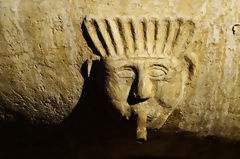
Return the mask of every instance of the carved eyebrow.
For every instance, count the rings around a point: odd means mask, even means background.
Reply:
[[[161,67],[168,71],[170,70],[165,66],[162,64],[153,64],[149,66],[152,67],[156,66]]]
[[[120,66],[115,69],[122,69],[129,68],[133,70],[134,70],[134,67],[131,65],[122,65],[124,66]]]
[[[137,74],[137,70],[134,66],[130,65],[125,65],[118,67],[115,69],[120,71],[121,70],[130,70],[134,72],[136,74]]]

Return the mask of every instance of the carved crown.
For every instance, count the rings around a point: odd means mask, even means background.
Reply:
[[[189,43],[194,31],[195,25],[192,21],[188,20],[180,19],[171,20],[167,19],[162,20],[157,18],[141,18],[119,17],[104,18],[90,17],[85,17],[82,27],[84,36],[89,45],[92,49],[94,54],[99,54],[103,59],[112,58],[146,57],[155,57],[178,56],[184,53]]]

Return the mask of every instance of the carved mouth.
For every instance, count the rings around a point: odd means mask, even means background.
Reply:
[[[162,105],[157,102],[154,98],[150,98],[152,99],[144,100],[142,100],[144,101],[133,105],[130,105],[133,112],[136,112],[143,111],[147,114],[152,114],[153,116],[154,111],[152,110],[160,109],[158,108],[163,106],[164,108],[166,104]]]
[[[163,124],[164,124],[168,117],[174,109],[174,107],[170,107],[165,105],[167,104],[162,105],[159,101],[154,98],[150,98],[150,99],[144,101],[136,104],[134,105],[130,105],[126,102],[122,102],[113,100],[114,105],[121,111],[122,115],[129,119],[129,117],[133,114],[136,116],[137,120],[137,141],[141,143],[147,140],[147,128],[156,129],[157,129],[161,128]]]

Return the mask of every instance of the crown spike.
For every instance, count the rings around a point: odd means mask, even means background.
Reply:
[[[126,55],[129,56],[134,55],[135,48],[134,41],[134,35],[132,35],[136,33],[132,33],[131,26],[131,20],[127,19],[124,19],[123,24],[122,22],[123,26],[123,31],[125,36],[126,46]]]
[[[124,49],[124,53],[126,57],[128,57],[127,50],[127,43],[124,32],[123,23],[122,19],[118,18],[117,17],[116,22],[117,22],[119,31],[121,38]]]
[[[133,20],[131,18],[130,22],[129,22],[132,35],[132,36],[134,43],[134,51],[138,50],[137,49],[136,40],[136,32],[134,26]]]
[[[144,51],[147,51],[147,41],[148,41],[147,37],[147,33],[148,29],[147,26],[147,22],[145,18],[142,19],[143,30],[143,34],[144,40],[143,38],[144,42]]]
[[[136,54],[139,55],[144,53],[145,52],[144,47],[145,43],[144,38],[144,28],[143,21],[141,20],[133,20],[133,25],[135,29],[135,33],[136,49]]]
[[[90,36],[90,37],[96,48],[98,50],[102,57],[105,57],[107,53],[106,52],[102,44],[102,43],[99,38],[97,34],[96,27],[94,24],[93,19],[86,19],[85,21],[84,19],[84,24],[86,27],[87,31]]]
[[[155,21],[151,19],[151,21],[150,19],[147,23],[147,42],[146,40],[147,44],[147,51],[149,55],[150,53],[151,57],[153,53],[154,55],[154,50],[156,42],[155,39]]]
[[[116,42],[117,54],[119,56],[123,56],[124,52],[124,47],[122,38],[119,31],[119,26],[117,25],[119,25],[117,21],[117,19],[113,18],[115,19],[111,19],[107,22],[109,22],[109,26],[112,28],[112,32],[113,38],[114,38]]]
[[[175,20],[177,21],[172,21],[172,23],[170,25],[169,32],[169,36],[167,40],[167,44],[164,51],[165,54],[170,55],[173,53],[173,49],[177,40],[181,27],[181,21],[179,20]]]
[[[163,54],[169,34],[170,21],[169,20],[165,20],[160,23],[158,20],[156,27],[157,26],[156,44],[156,51],[158,55],[161,54]]]
[[[192,38],[195,27],[195,24],[190,21],[187,21],[187,22],[183,24],[177,40],[176,45],[176,46],[173,51],[177,57],[181,56],[185,51],[187,47],[190,42],[191,38]]]
[[[111,54],[116,55],[116,52],[114,46],[114,41],[111,37],[111,30],[108,29],[107,26],[105,19],[100,19],[95,21],[97,22],[97,23],[99,27],[101,33],[106,44],[107,49],[110,54],[111,56]]]
[[[113,45],[115,52],[115,56],[117,53],[117,49],[116,42],[113,36],[113,32],[108,20],[106,18],[105,20],[105,25],[106,23],[107,30],[111,39],[112,47]]]
[[[99,25],[95,19],[94,18],[93,23],[96,29],[97,35],[102,44],[102,45],[106,52],[107,56],[111,55],[110,54],[109,49],[104,38],[102,33],[100,29],[101,29],[99,26]]]

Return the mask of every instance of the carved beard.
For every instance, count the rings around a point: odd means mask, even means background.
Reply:
[[[165,122],[172,111],[170,110],[173,110],[173,107],[167,106],[163,103],[165,102],[158,102],[155,98],[151,98],[151,99],[145,101],[131,106],[133,112],[134,112],[138,117],[140,112],[144,112],[147,118],[147,127],[152,129],[161,128],[162,126]]]
[[[163,102],[162,101],[160,102],[154,98],[151,98],[147,100],[143,102],[142,102],[132,105],[130,105],[126,102],[114,100],[112,102],[115,107],[120,111],[120,113],[128,119],[133,114],[139,117],[139,113],[144,112],[144,113],[146,116],[147,121],[146,122],[148,128],[158,129],[162,127],[163,123],[164,124],[168,117],[174,109],[174,107],[168,106]]]
[[[159,103],[155,98],[151,98],[143,102],[138,103],[134,105],[130,105],[126,102],[116,101],[118,100],[113,100],[113,103],[117,109],[119,109],[122,115],[127,117],[128,120],[132,113],[134,113],[137,117],[137,141],[141,143],[146,141],[147,139],[147,128],[156,129],[157,129],[161,128],[163,124],[164,124],[168,117],[173,111],[176,107],[166,107],[166,104],[161,105],[162,102]]]

